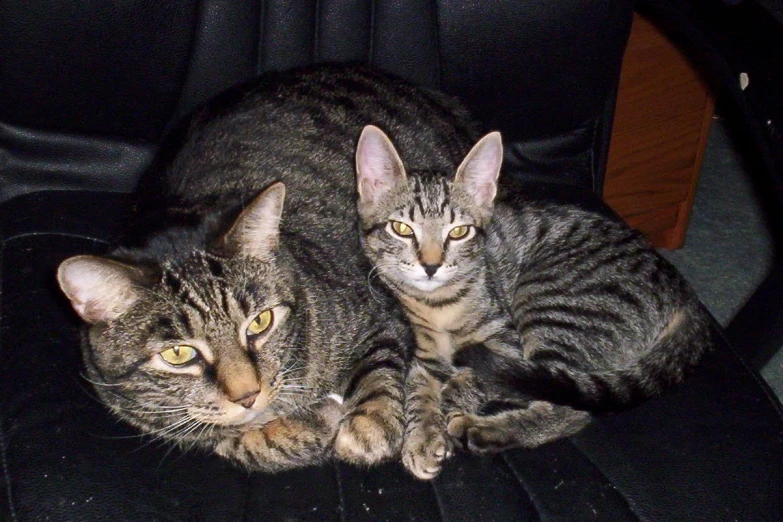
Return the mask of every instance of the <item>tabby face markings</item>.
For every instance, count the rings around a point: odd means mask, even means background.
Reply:
[[[214,361],[214,355],[206,343],[199,339],[185,339],[172,343],[167,343],[154,355],[150,358],[150,367],[160,372],[166,372],[186,374],[197,376],[202,375],[204,367],[210,364]]]
[[[404,292],[421,295],[470,279],[471,275],[480,264],[483,239],[477,232],[490,221],[496,185],[502,157],[502,147],[499,133],[490,133],[474,147],[457,170],[453,181],[445,174],[424,172],[406,175],[399,156],[388,138],[378,128],[366,126],[357,147],[356,159],[359,214],[365,234],[363,238],[364,251],[386,282]]]
[[[297,378],[294,374],[284,375],[289,364],[290,350],[287,340],[293,327],[290,323],[290,308],[283,304],[287,299],[280,291],[278,284],[266,275],[265,264],[252,268],[255,263],[244,261],[240,263],[227,263],[223,268],[223,281],[188,288],[186,299],[169,299],[182,302],[180,310],[166,314],[175,317],[187,316],[186,325],[175,322],[175,330],[190,336],[167,341],[166,346],[161,348],[158,342],[154,342],[156,356],[152,357],[148,368],[152,375],[169,374],[167,386],[175,383],[194,398],[188,414],[205,422],[226,425],[241,425],[286,407],[286,402],[277,401],[278,394],[285,389],[288,379]],[[183,365],[174,365],[163,356],[173,346],[193,346],[198,355]],[[207,281],[208,273],[194,273],[189,265],[182,268],[176,279]],[[257,284],[258,279],[268,281],[266,285]],[[165,295],[164,289],[156,292]]]
[[[111,324],[108,333],[126,342],[123,355],[139,362],[132,377],[128,379],[133,395],[147,404],[159,404],[168,407],[187,405],[182,414],[201,422],[222,425],[241,425],[285,408],[289,397],[283,402],[275,400],[294,374],[286,374],[290,356],[287,340],[291,331],[289,307],[282,304],[270,306],[266,303],[285,302],[273,281],[268,285],[254,285],[255,291],[249,294],[247,280],[268,279],[262,266],[244,261],[240,263],[226,263],[223,267],[224,281],[197,285],[158,285],[140,298],[137,309],[132,309]],[[182,266],[173,268],[168,278],[183,281],[207,281],[207,263],[202,263],[201,254]],[[151,328],[144,325],[148,322],[166,324],[165,328]],[[95,339],[97,348],[113,343],[103,339]],[[263,310],[245,315],[244,309]]]
[[[93,256],[77,256],[61,263],[57,280],[77,313],[91,325],[88,370],[105,402],[121,416],[147,428],[164,432],[173,425],[194,427],[203,425],[241,425],[266,416],[284,414],[313,393],[302,385],[301,371],[292,369],[292,334],[296,329],[287,303],[295,303],[289,271],[277,262],[279,225],[285,190],[280,182],[269,187],[248,205],[222,240],[219,254],[196,250],[149,269]]]
[[[398,269],[403,282],[426,292],[432,291],[448,283],[460,270],[459,263],[461,244],[475,238],[475,227],[467,221],[458,218],[454,221],[449,220],[449,216],[443,214],[424,216],[418,222],[406,221],[405,215],[417,217],[417,209],[410,208],[399,216],[389,220],[385,230],[387,235],[402,243],[397,251],[400,261]]]
[[[276,329],[278,325],[285,322],[289,311],[287,307],[277,305],[256,313],[251,313],[243,322],[239,324],[238,332],[238,337],[243,347],[255,350],[260,350],[263,346],[264,342]]]

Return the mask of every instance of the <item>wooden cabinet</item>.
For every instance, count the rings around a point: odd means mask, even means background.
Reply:
[[[705,80],[674,44],[648,20],[636,14],[622,67],[604,188],[604,200],[632,226],[646,234],[656,246],[674,249],[683,245],[714,107],[714,98]]]

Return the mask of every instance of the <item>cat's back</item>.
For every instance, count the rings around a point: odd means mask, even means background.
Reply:
[[[532,296],[543,292],[559,302],[569,301],[576,306],[580,300],[593,308],[610,308],[627,317],[647,317],[654,321],[666,317],[681,306],[691,306],[696,300],[685,280],[666,260],[655,251],[644,236],[616,218],[572,205],[529,199],[517,201],[498,205],[489,238],[489,251],[513,288],[519,288],[523,296],[526,289]]]
[[[418,88],[403,80],[361,65],[332,65],[328,64],[266,75],[253,87],[220,106],[206,110],[193,123],[183,147],[166,175],[166,187],[173,199],[185,206],[207,201],[218,207],[246,200],[274,181],[283,181],[288,189],[286,204],[294,221],[314,213],[344,220],[354,220],[355,171],[354,158],[356,143],[364,126],[370,124],[383,128],[400,146],[400,152],[407,166],[448,169],[457,164],[472,140],[473,129],[466,111],[451,98]]]

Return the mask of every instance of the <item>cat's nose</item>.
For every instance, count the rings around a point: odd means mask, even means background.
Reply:
[[[248,409],[252,407],[256,399],[260,393],[260,390],[254,390],[256,391],[249,392],[240,397],[236,399],[230,399],[233,403],[239,404]]]
[[[423,267],[426,274],[430,277],[432,277],[442,265],[440,264],[422,264]]]

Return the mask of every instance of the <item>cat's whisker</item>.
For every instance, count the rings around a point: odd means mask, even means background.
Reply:
[[[278,393],[305,393],[313,390],[308,386],[294,385],[290,386],[286,385],[278,388]]]
[[[198,419],[194,419],[194,422],[190,425],[183,429],[177,434],[177,438],[180,444],[183,444],[189,436],[201,427],[207,425]],[[193,441],[198,441],[197,436]],[[192,447],[192,443],[191,445],[188,447]],[[184,451],[188,451],[186,448]]]
[[[82,373],[80,375],[81,378],[94,385],[98,386],[109,387],[122,386],[126,385],[123,383],[107,383],[103,382],[95,381],[91,379]]]
[[[168,415],[186,412],[189,408],[188,406],[174,407],[165,407],[136,403],[135,406],[139,406],[139,408],[126,408],[116,405],[111,406],[115,409],[124,412],[166,416]]]
[[[116,405],[113,406],[123,411],[146,412],[173,412],[186,410],[191,406],[187,405],[170,406],[163,404],[158,404],[146,402],[143,402],[125,397],[115,395],[116,398],[126,401],[132,408]]]
[[[168,445],[168,449],[161,459],[155,471],[159,471],[163,465],[166,459],[171,453],[174,449],[178,447],[177,441],[172,441],[166,440],[163,445]]]
[[[291,367],[285,368],[278,373],[278,378],[285,377],[294,372],[305,369],[305,365],[301,363],[294,363]]]
[[[135,398],[130,397],[112,390],[105,390],[105,392],[110,394],[121,401],[125,401],[136,407],[140,407],[142,410],[149,409],[174,411],[181,409],[185,409],[189,407],[189,405],[183,404],[174,405],[160,404],[146,402],[142,402]],[[125,408],[117,407],[120,409],[126,410]]]
[[[293,390],[289,391],[282,391],[276,395],[279,395],[277,396],[298,397],[306,397],[310,394],[300,391],[296,390]]]
[[[367,278],[367,282],[370,293],[374,300],[379,303],[383,304],[382,296],[378,290],[374,288],[373,284],[373,280],[379,278],[380,278],[382,269],[393,267],[397,265],[394,263],[382,263],[374,266],[368,273]]]
[[[196,446],[203,436],[205,431],[209,428],[210,424],[202,421],[200,431],[194,436],[192,441],[184,451],[184,452],[188,452],[192,450]]]
[[[184,410],[175,412],[154,412],[139,410],[126,410],[120,410],[126,413],[133,413],[142,414],[149,417],[153,417],[157,419],[175,418],[188,413]]]
[[[170,425],[165,426],[161,428],[153,430],[146,430],[142,433],[135,435],[111,437],[105,437],[109,439],[142,439],[148,437],[151,439],[134,450],[134,452],[139,451],[153,443],[158,441],[167,440],[165,433],[171,430],[174,430],[185,424],[191,420],[190,416],[183,414],[183,418]]]
[[[161,459],[158,469],[175,448],[179,447],[184,455],[189,449],[184,449],[183,446],[184,440],[187,435],[199,426],[201,422],[195,419],[192,419],[192,423],[183,428],[176,434],[171,435],[170,438],[173,443]]]
[[[161,428],[157,430],[147,431],[138,434],[122,436],[98,436],[98,438],[113,440],[141,439],[148,437],[152,435],[153,437],[150,442],[157,440],[164,440],[159,436],[159,432],[163,431],[171,426],[166,426],[168,427]],[[145,447],[150,443],[146,443],[138,449]],[[186,419],[181,419],[179,422]]]
[[[173,449],[181,444],[180,434],[194,424],[198,424],[198,421],[190,417],[189,417],[183,422],[177,423],[175,427],[166,431],[165,434],[159,433],[157,440],[162,440],[165,442],[171,442],[173,443],[167,452],[163,456],[161,460],[161,465]],[[143,448],[153,443],[157,439],[154,439],[139,448],[139,449]]]
[[[282,392],[278,394],[277,393],[276,398],[296,399],[303,398],[307,398],[309,394],[305,394],[300,392]]]
[[[143,404],[136,400],[109,390],[104,390],[118,399],[140,407],[138,408],[127,408],[114,403],[110,408],[118,417],[117,422],[123,419],[119,412],[138,414],[149,416],[154,416],[158,418],[171,416],[172,417],[185,413],[189,406],[172,406]],[[96,396],[89,390],[80,384],[80,386],[87,396],[94,400],[98,403],[105,406],[106,402]],[[130,436],[123,436],[121,437],[104,437],[107,438],[133,438]],[[144,436],[144,434],[133,436],[139,438]]]
[[[293,398],[283,396],[279,396],[275,398],[277,399],[276,400],[281,402],[289,406],[293,407],[297,407],[298,405],[291,399]]]

